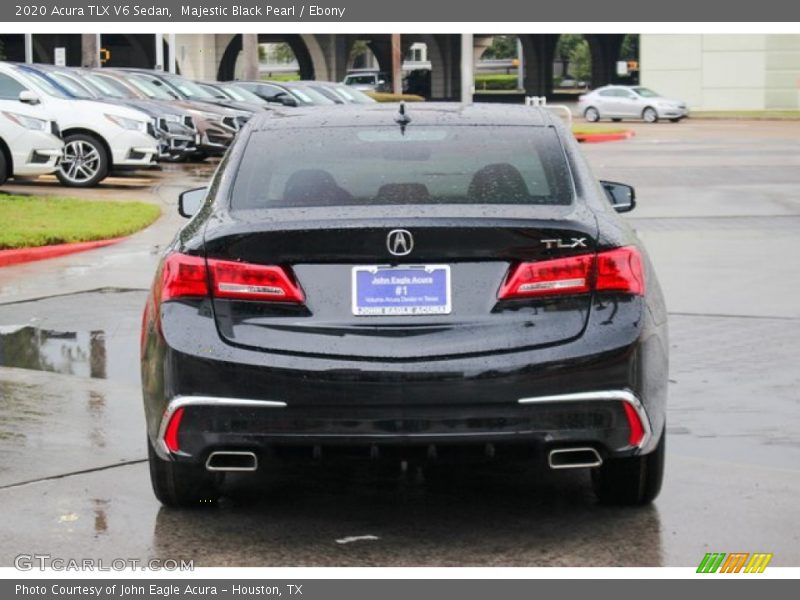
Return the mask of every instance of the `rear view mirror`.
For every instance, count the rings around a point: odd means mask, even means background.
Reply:
[[[297,100],[293,97],[287,94],[282,94],[277,96],[276,97],[277,101],[285,106],[293,107],[297,107]]]
[[[33,105],[39,104],[40,100],[38,96],[33,92],[29,90],[22,90],[19,94],[18,98],[20,102],[28,104]]]
[[[635,196],[635,191],[633,187],[625,184],[605,181],[600,181],[608,199],[614,209],[619,213],[630,212],[636,207]]]
[[[209,188],[203,187],[188,190],[183,192],[179,195],[179,204],[178,211],[180,215],[186,218],[189,218],[193,216],[198,212],[204,201]]]

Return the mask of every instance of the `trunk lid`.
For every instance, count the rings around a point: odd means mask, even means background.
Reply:
[[[590,294],[532,300],[498,301],[497,293],[511,266],[521,261],[535,261],[594,252],[598,229],[593,214],[581,206],[483,206],[477,205],[401,206],[274,209],[209,223],[205,240],[207,258],[289,267],[305,293],[305,305],[215,298],[213,304],[218,331],[225,342],[259,350],[354,360],[414,361],[512,351],[569,341],[581,335],[588,318]],[[353,303],[354,267],[405,266],[448,265],[450,274],[450,313],[394,316],[355,316]],[[413,235],[413,249],[407,256],[392,256],[387,245],[388,232],[401,228]]]

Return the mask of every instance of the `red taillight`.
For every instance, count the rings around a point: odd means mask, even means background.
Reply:
[[[228,261],[214,260],[208,260],[211,272],[214,297],[248,300],[275,301],[302,303],[304,299],[304,295],[300,287],[287,273],[282,267],[258,265]]]
[[[214,297],[245,300],[276,301],[303,303],[304,295],[300,287],[282,267],[261,265],[204,258],[176,253],[168,256],[165,260],[162,272],[160,301],[189,297],[209,297],[209,281],[211,285],[211,293]]]
[[[638,414],[634,407],[628,402],[623,402],[623,405],[629,426],[629,445],[634,446],[639,446],[642,442],[645,434],[644,429]]]
[[[643,296],[645,287],[641,256],[635,247],[623,247],[597,254],[597,274],[595,289],[599,291],[618,291]]]
[[[169,255],[164,262],[161,279],[160,302],[185,297],[202,297],[208,295],[208,281],[205,258],[175,253]]]
[[[180,447],[179,448],[178,434],[181,420],[182,420],[184,412],[184,407],[180,407],[174,412],[172,414],[165,430],[164,439],[165,444],[169,451],[174,453],[179,451]]]
[[[498,299],[524,298],[585,293],[593,290],[604,291],[616,291],[638,295],[644,295],[644,281],[641,257],[637,249],[633,247],[623,247],[595,254],[584,254],[568,257],[535,262],[521,263],[512,268],[498,293]]]
[[[498,293],[500,298],[531,297],[589,292],[589,279],[594,261],[594,255],[581,255],[572,257],[535,262],[521,263],[514,268]]]

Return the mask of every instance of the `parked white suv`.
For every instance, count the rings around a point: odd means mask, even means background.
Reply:
[[[35,176],[52,173],[57,169],[59,160],[62,155],[64,145],[59,136],[59,127],[43,107],[27,104],[28,92],[23,92],[22,97],[15,100],[0,99],[0,184],[4,183],[8,178],[16,176]]]
[[[26,69],[25,65],[0,63],[0,99],[18,99],[24,91],[28,102],[39,103],[46,111],[57,119],[65,145],[57,176],[64,185],[79,187],[94,186],[106,177],[112,168],[149,166],[158,153],[158,144],[152,122],[145,113],[131,108],[98,101],[69,98],[66,93],[32,70]]]

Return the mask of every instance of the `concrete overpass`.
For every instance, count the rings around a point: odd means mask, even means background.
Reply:
[[[296,55],[302,79],[341,81],[348,70],[350,53],[355,41],[365,41],[373,53],[381,70],[391,74],[391,34],[223,34],[182,34],[160,37],[162,44],[156,45],[154,34],[102,34],[99,40],[97,34],[40,34],[29,36],[10,34],[0,36],[7,60],[53,62],[55,47],[66,47],[68,65],[97,65],[99,48],[106,48],[110,54],[103,66],[129,66],[152,67],[159,64],[168,69],[171,63],[176,71],[195,79],[206,80],[256,77],[258,72],[258,43],[286,42]],[[402,54],[415,42],[425,43],[431,67],[430,99],[460,99],[470,96],[472,88],[472,66],[491,43],[492,34],[401,34]],[[554,55],[559,36],[554,34],[520,34],[524,68],[524,86],[526,95],[548,95],[552,93]],[[612,81],[624,34],[586,34],[592,56],[592,86],[603,85]]]

